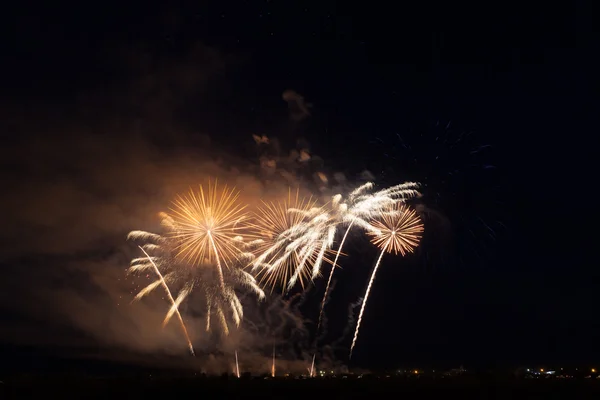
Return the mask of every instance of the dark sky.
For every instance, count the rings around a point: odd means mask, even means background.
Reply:
[[[385,257],[352,364],[372,368],[411,364],[516,364],[528,362],[591,362],[598,357],[600,328],[594,300],[599,274],[576,243],[593,231],[582,232],[576,220],[593,215],[593,189],[584,190],[592,154],[594,94],[591,12],[586,2],[574,2],[567,6],[457,3],[398,6],[359,3],[355,6],[318,2],[241,1],[237,2],[201,2],[191,8],[105,4],[100,5],[25,7],[5,13],[1,104],[3,147],[3,208],[6,214],[0,261],[7,285],[0,298],[3,317],[1,343],[18,357],[21,347],[64,348],[68,334],[92,347],[96,343],[116,347],[135,341],[125,327],[111,339],[88,334],[104,325],[68,316],[86,309],[60,311],[71,298],[60,289],[92,280],[108,286],[119,274],[101,277],[88,269],[111,265],[121,274],[134,250],[121,251],[126,231],[151,226],[149,215],[166,206],[173,192],[202,176],[222,172],[215,159],[236,160],[238,170],[258,162],[251,135],[257,133],[279,138],[288,152],[302,137],[323,160],[321,168],[328,173],[343,172],[351,183],[366,168],[384,185],[415,178],[427,184],[425,205],[442,217],[427,235],[422,252],[403,262]],[[362,238],[354,238],[345,276],[340,277],[331,305],[330,342],[343,333],[349,305],[362,295],[376,253]],[[292,88],[313,104],[311,116],[300,122],[290,122],[281,93]],[[310,319],[323,290],[321,282],[306,305]],[[240,178],[238,188],[256,192],[256,179]],[[457,137],[471,135],[455,145],[435,138]],[[114,303],[103,299],[106,321]],[[413,150],[401,146],[400,136]],[[73,345],[70,353],[84,352]]]

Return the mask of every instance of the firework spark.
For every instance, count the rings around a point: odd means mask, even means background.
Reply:
[[[423,225],[419,217],[414,210],[410,209],[404,204],[397,202],[394,206],[389,208],[387,212],[383,214],[381,218],[372,223],[375,229],[379,230],[379,235],[373,231],[366,232],[372,237],[371,242],[382,250],[375,265],[368,284],[361,308],[350,351],[351,358],[357,339],[365,308],[374,279],[384,253],[386,252],[405,255],[413,251],[419,245],[423,230]]]
[[[235,353],[236,367],[236,374],[237,378],[240,378],[240,372],[238,358],[238,354],[236,349]]]
[[[327,257],[328,253],[326,246],[323,256],[319,253],[322,246],[315,246],[311,248],[301,247],[304,243],[298,240],[298,227],[302,226],[306,215],[316,209],[316,202],[311,198],[300,198],[298,189],[294,196],[289,190],[287,200],[268,203],[264,202],[257,212],[255,227],[262,242],[258,245],[256,252],[260,255],[253,264],[252,272],[258,271],[259,281],[271,287],[271,292],[277,286],[281,286],[284,291],[289,289],[298,282],[304,290],[306,283],[311,276],[316,264],[324,261],[331,262]],[[290,209],[300,211],[296,212],[289,212]]]
[[[355,224],[370,233],[380,235],[380,228],[369,223],[368,221],[381,216],[385,210],[394,204],[419,195],[417,183],[409,182],[398,185],[370,194],[366,192],[373,187],[373,183],[369,182],[360,186],[350,193],[346,202],[340,203],[341,199],[341,195],[334,196],[333,204],[337,206],[334,209],[338,223],[347,223],[348,225],[340,243],[330,272],[325,291],[321,304],[317,327],[317,331],[320,328],[322,320],[327,297],[328,297],[331,283],[337,262],[343,248],[346,239],[350,231]]]

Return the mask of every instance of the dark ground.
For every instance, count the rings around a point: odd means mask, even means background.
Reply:
[[[0,398],[34,398],[51,396],[55,398],[106,398],[110,396],[127,399],[157,397],[171,398],[181,396],[199,396],[203,398],[217,397],[222,399],[245,398],[280,399],[317,397],[327,399],[374,399],[395,397],[405,399],[440,399],[444,398],[471,399],[600,399],[600,380],[528,380],[457,378],[429,380],[358,379],[296,380],[238,380],[234,378],[193,379],[154,379],[149,377],[136,379],[100,378],[80,379],[76,381],[65,379],[46,380],[42,379],[27,379],[0,384]]]

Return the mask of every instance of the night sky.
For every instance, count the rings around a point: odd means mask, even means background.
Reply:
[[[86,358],[92,349],[129,349],[139,339],[145,345],[132,350],[150,354],[163,352],[161,334],[178,338],[176,329],[162,334],[148,302],[143,315],[124,327],[129,299],[114,297],[113,282],[122,280],[135,248],[124,240],[128,230],[155,228],[154,214],[166,208],[175,193],[212,175],[231,181],[257,199],[264,190],[264,179],[251,175],[261,167],[253,133],[278,139],[283,153],[306,146],[313,157],[310,171],[297,171],[299,185],[321,197],[309,174],[318,170],[330,177],[342,172],[349,186],[361,183],[366,169],[380,187],[414,179],[426,184],[420,210],[428,211],[423,246],[408,258],[384,256],[351,366],[385,368],[403,365],[518,365],[533,362],[587,363],[598,359],[600,328],[595,297],[600,275],[580,244],[594,232],[576,225],[594,215],[594,187],[588,188],[594,131],[594,60],[591,12],[584,1],[562,8],[458,3],[397,6],[382,4],[335,5],[331,2],[242,1],[238,2],[200,2],[193,8],[117,4],[26,7],[5,12],[0,100],[1,104],[3,217],[0,260],[0,345],[10,357],[2,359],[3,368],[17,360],[24,370],[37,361],[32,354],[56,354]],[[329,306],[328,344],[341,337],[348,318],[348,306],[362,296],[377,253],[360,234],[354,235]],[[293,89],[312,105],[310,115],[298,121],[291,118],[281,93]],[[321,279],[302,308],[311,336],[324,284]],[[335,357],[346,365],[350,338],[343,339]],[[100,309],[98,318],[86,319],[92,309]]]

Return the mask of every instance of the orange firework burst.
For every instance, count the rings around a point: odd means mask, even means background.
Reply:
[[[411,209],[403,203],[397,202],[385,212],[381,214],[381,218],[372,222],[372,226],[380,232],[367,231],[368,235],[372,236],[371,242],[383,251],[399,253],[403,256],[413,251],[418,245],[424,229],[420,218],[415,211]]]
[[[209,183],[206,192],[201,184],[197,193],[192,190],[187,195],[178,197],[174,202],[170,214],[174,228],[171,235],[178,241],[176,257],[192,265],[209,264],[215,262],[222,281],[222,263],[228,268],[230,264],[238,258],[239,250],[235,245],[234,239],[242,231],[248,227],[248,218],[244,210],[246,206],[237,202],[239,194],[235,189],[225,186],[219,191],[216,180],[214,184]]]
[[[301,226],[306,217],[304,214],[316,208],[316,201],[311,198],[300,198],[298,189],[294,196],[289,190],[287,199],[283,201],[264,203],[259,207],[255,217],[256,221],[255,228],[261,240],[256,252],[262,255],[256,259],[252,270],[258,270],[259,282],[271,287],[271,291],[277,286],[282,286],[283,290],[287,290],[297,282],[304,288],[306,282],[311,276],[314,264],[322,260],[330,262],[326,255],[319,257],[318,248],[307,250],[295,244],[296,234],[293,230]],[[299,210],[291,213],[290,210]],[[306,252],[306,260],[303,253]]]
[[[375,265],[368,284],[359,315],[356,328],[350,350],[350,358],[356,343],[366,305],[376,274],[384,253],[393,251],[396,254],[400,253],[404,256],[408,253],[412,253],[419,243],[424,229],[420,219],[416,212],[400,202],[396,202],[393,206],[391,206],[381,215],[380,219],[374,221],[372,224],[380,233],[369,231],[366,233],[373,237],[371,242],[381,249],[380,254]]]

